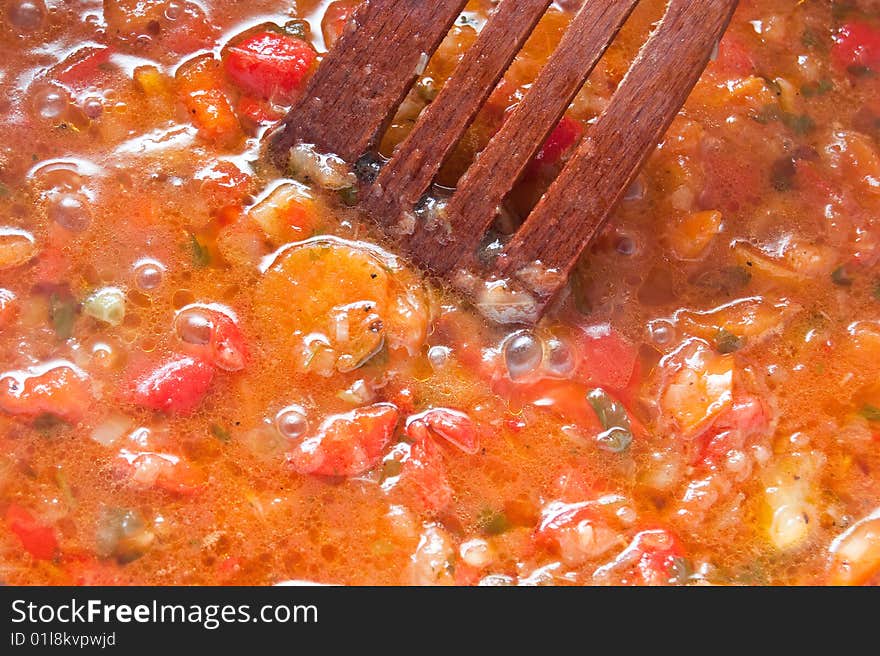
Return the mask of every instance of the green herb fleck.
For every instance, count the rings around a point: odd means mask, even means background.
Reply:
[[[358,188],[355,186],[351,186],[342,189],[338,192],[340,200],[345,206],[352,207],[358,203]]]
[[[880,422],[880,408],[877,407],[871,404],[864,404],[858,413],[869,421],[874,422]]]
[[[58,417],[47,412],[36,417],[32,423],[32,427],[43,435],[47,437],[61,429],[65,428],[69,426],[65,421]]]
[[[873,296],[876,300],[880,300],[880,280],[876,281],[873,288]]]
[[[730,354],[742,348],[743,344],[743,339],[723,328],[720,328],[715,338],[715,343],[717,351],[722,354]]]
[[[785,112],[781,116],[782,123],[798,135],[804,135],[811,131],[815,128],[815,123],[813,119],[807,115],[797,115]]]
[[[190,234],[190,244],[193,262],[195,266],[201,268],[209,266],[211,262],[211,255],[209,250],[198,239],[194,234]]]
[[[78,304],[74,298],[68,294],[53,292],[50,297],[49,315],[52,326],[58,338],[62,340],[66,340],[72,336],[73,326],[78,308]]]
[[[832,281],[835,285],[842,286],[850,286],[853,284],[853,280],[846,268],[844,264],[836,268],[831,274]]]
[[[824,95],[834,89],[833,83],[828,78],[824,78],[815,83],[809,83],[802,86],[800,90],[802,95],[807,98]]]
[[[511,524],[505,514],[501,511],[497,511],[487,508],[482,511],[478,517],[477,522],[480,530],[487,535],[499,535],[505,532],[511,528]]]
[[[10,191],[7,185],[1,182],[0,183],[0,197],[7,196],[10,192]]]
[[[865,78],[873,77],[875,75],[874,70],[866,66],[862,65],[852,65],[847,68],[847,72],[854,77]]]
[[[601,388],[596,388],[589,391],[587,395],[587,400],[595,411],[601,424],[605,430],[597,436],[596,440],[601,449],[614,453],[621,453],[627,450],[632,442],[633,438],[630,421],[625,407]]]
[[[797,134],[802,135],[806,134],[815,128],[815,123],[812,118],[805,114],[799,115],[782,111],[780,107],[776,105],[769,105],[764,107],[756,113],[752,115],[752,119],[761,124],[767,124],[778,121],[783,123],[787,127]]]
[[[230,441],[231,437],[229,431],[220,425],[216,423],[212,423],[210,426],[210,431],[212,435],[222,442],[226,443]]]
[[[726,295],[731,295],[745,288],[751,281],[751,274],[746,268],[739,266],[729,266],[718,269],[712,268],[702,272],[691,280],[692,284],[707,289],[720,292]]]
[[[807,28],[803,33],[801,37],[801,44],[810,49],[824,49],[824,42],[820,34],[811,28]]]
[[[571,278],[571,292],[575,309],[582,315],[587,316],[591,314],[593,309],[592,303],[589,296],[589,291],[587,283],[583,274],[575,273]]]
[[[669,577],[668,582],[675,585],[682,585],[686,584],[693,574],[693,567],[689,560],[683,557],[675,556],[670,559],[668,570]]]
[[[395,458],[391,458],[383,461],[380,479],[383,482],[391,478],[395,478],[399,476],[402,469],[403,463]]]

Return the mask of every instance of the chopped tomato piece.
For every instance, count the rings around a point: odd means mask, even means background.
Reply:
[[[454,574],[453,573],[455,585],[460,586],[473,586],[478,584],[483,570],[474,567],[463,561],[461,561],[456,563]]]
[[[289,462],[298,473],[325,476],[356,476],[373,468],[380,460],[384,451],[389,444],[398,420],[398,410],[393,404],[380,403],[359,408],[345,414],[333,415],[324,421],[313,436],[307,437],[294,446],[288,455]]]
[[[30,512],[15,504],[11,504],[7,510],[5,520],[9,530],[18,537],[26,551],[38,560],[50,560],[54,558],[58,550],[58,542],[53,528],[39,523]]]
[[[479,437],[474,423],[469,416],[462,412],[443,408],[434,408],[424,412],[410,417],[407,423],[407,434],[417,442],[425,440],[429,435],[435,435],[444,439],[466,453],[473,455],[479,451]]]
[[[75,51],[52,69],[50,74],[52,78],[60,83],[73,93],[78,93],[96,84],[97,80],[104,74],[104,70],[108,65],[113,50],[106,46],[87,46]]]
[[[445,509],[451,502],[453,498],[453,491],[448,482],[445,464],[442,453],[439,448],[432,440],[423,439],[414,443],[411,448],[409,457],[404,463],[400,474],[402,486],[412,486],[418,498],[429,511],[439,512]]]
[[[326,10],[321,22],[322,32],[326,46],[328,50],[334,46],[339,38],[342,34],[346,24],[353,14],[359,3],[357,0],[336,0],[329,5]]]
[[[677,560],[683,558],[684,552],[676,537],[669,532],[661,529],[655,529],[640,532],[635,537],[629,548],[639,553],[639,557],[637,565],[638,573],[641,578],[641,583],[645,585],[659,585],[668,584],[676,575]]]
[[[176,333],[185,344],[185,349],[200,360],[204,360],[223,370],[232,372],[243,370],[247,361],[247,349],[245,339],[235,319],[225,312],[204,305],[191,305],[181,309],[175,320]]]
[[[121,577],[120,566],[115,559],[106,559],[100,560],[92,555],[83,553],[71,554],[64,553],[63,565],[67,579],[64,584],[81,586],[120,585],[131,582]]]
[[[585,130],[583,123],[565,115],[549,135],[539,151],[529,164],[529,172],[534,173],[545,167],[551,167],[560,164],[563,158],[583,137]]]
[[[232,162],[225,160],[218,160],[195,174],[195,179],[201,182],[200,189],[204,198],[214,207],[219,207],[241,203],[249,194],[253,179]]]
[[[195,58],[184,64],[177,72],[176,78],[181,100],[189,113],[200,134],[204,139],[222,145],[231,145],[240,141],[243,136],[239,122],[229,99],[222,88],[224,83],[219,62],[210,55]]]
[[[590,405],[587,398],[588,389],[584,386],[575,382],[551,379],[546,379],[524,387],[517,395],[523,402],[550,409],[565,420],[573,423],[582,431],[589,433],[597,433],[603,429],[596,413]]]
[[[859,21],[851,21],[841,26],[834,36],[831,54],[832,61],[839,67],[843,69],[863,68],[870,69],[880,63],[880,29],[868,23]]]
[[[39,257],[33,262],[33,274],[36,287],[48,287],[62,285],[69,280],[73,266],[69,255],[56,243],[61,240],[57,239],[53,243],[44,248]],[[58,226],[54,234],[50,228],[50,237],[65,229]]]
[[[755,396],[746,396],[734,400],[731,407],[717,418],[710,429],[699,438],[698,453],[701,458],[707,462],[715,461],[725,457],[732,449],[742,449],[749,438],[759,433],[767,427],[770,419],[769,411],[761,399]]]
[[[717,57],[712,66],[726,73],[744,77],[754,74],[756,68],[754,60],[743,42],[731,33],[727,33],[719,43]]]
[[[569,566],[576,566],[601,556],[619,543],[621,539],[617,531],[610,527],[607,521],[601,516],[595,503],[589,502],[565,503],[556,501],[548,504],[542,512],[542,519],[535,532],[535,543],[558,553]]]
[[[195,409],[207,393],[214,375],[214,368],[205,360],[187,355],[174,355],[153,369],[134,377],[131,382],[123,386],[123,397],[126,401],[148,409],[170,413],[186,413]]]
[[[279,120],[284,114],[275,109],[269,102],[248,96],[242,96],[239,100],[237,106],[237,110],[239,117],[248,119],[256,124],[269,123]]]
[[[269,100],[276,99],[281,102],[289,102],[300,87],[311,69],[317,55],[311,45],[301,39],[274,32],[265,31],[250,35],[227,49],[224,62],[226,71],[230,79],[247,94]]]
[[[205,480],[202,473],[181,456],[166,453],[150,452],[133,452],[123,448],[118,455],[117,466],[123,477],[137,487],[144,489],[160,489],[175,494],[186,496],[196,493]]]
[[[627,548],[617,556],[613,562],[598,569],[595,576],[601,579],[610,574],[616,574],[624,584],[657,586],[683,583],[687,573],[685,566],[684,551],[678,539],[669,531],[662,529],[649,529],[637,533]]]
[[[87,375],[73,364],[63,361],[49,363],[35,370],[23,371],[11,371],[0,375],[0,410],[9,414],[35,418],[45,415],[52,415],[70,423],[76,423],[81,420],[91,401],[91,390]]]
[[[239,140],[240,132],[240,126],[228,99],[220,89],[209,89],[189,94],[184,101],[193,117],[193,121],[199,129],[199,134],[207,140],[222,143]]]
[[[209,345],[211,350],[211,362],[221,369],[228,371],[237,371],[244,368],[247,358],[247,350],[244,337],[235,321],[227,315],[221,312],[215,312],[212,318],[212,333]]]
[[[615,390],[623,390],[630,384],[636,370],[637,354],[633,346],[607,324],[601,324],[583,329],[574,335],[581,356],[575,377],[590,386],[605,387]]]

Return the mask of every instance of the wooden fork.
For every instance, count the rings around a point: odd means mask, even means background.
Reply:
[[[550,0],[502,0],[440,93],[424,111],[411,133],[376,174],[361,176],[360,204],[399,244],[418,264],[478,297],[486,288],[481,282],[506,289],[512,310],[495,313],[500,321],[532,323],[563,286],[578,257],[606,221],[696,84],[736,8],[737,0],[673,0],[602,113],[589,128],[581,143],[529,216],[491,262],[485,263],[478,252],[503,200],[559,120],[639,0],[586,0],[525,97],[470,167],[432,221],[419,220],[419,211],[438,171],[550,4]],[[285,170],[291,147],[304,143],[353,163],[372,151],[410,87],[467,3],[461,0],[366,0],[356,11],[335,47],[329,52],[302,95],[269,139],[269,153],[278,167]]]

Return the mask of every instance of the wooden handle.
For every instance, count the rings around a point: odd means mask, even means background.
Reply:
[[[285,170],[290,148],[298,143],[312,144],[320,151],[335,154],[352,163],[370,149],[382,133],[430,54],[435,51],[466,4],[466,0],[365,0],[356,11],[336,45],[325,58],[301,95],[269,140],[269,153],[277,167]]]

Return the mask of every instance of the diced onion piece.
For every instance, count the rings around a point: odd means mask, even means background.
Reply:
[[[455,551],[451,538],[446,531],[434,524],[428,524],[424,529],[420,537],[418,546],[411,558],[411,584],[416,585],[452,585],[454,581],[451,572],[451,566],[455,558]]]
[[[115,326],[120,325],[125,317],[125,295],[123,291],[114,287],[107,287],[96,290],[83,302],[83,312],[97,320]]]
[[[454,283],[457,287],[470,293],[474,299],[474,303],[477,308],[484,316],[497,323],[504,324],[525,324],[534,323],[538,317],[538,304],[535,298],[520,286],[507,279],[483,280],[468,272],[460,271],[455,275]]]
[[[714,308],[703,311],[684,309],[675,312],[675,322],[684,332],[710,340],[715,339],[722,330],[741,338],[757,340],[781,331],[789,321],[801,308],[784,298],[776,300],[763,296],[755,296],[736,300]]]
[[[784,504],[774,512],[769,531],[770,540],[777,549],[786,550],[799,546],[807,538],[809,531],[808,516],[802,509],[800,505]]]
[[[132,420],[125,416],[118,414],[113,414],[93,429],[91,435],[92,439],[103,446],[108,447],[115,443],[132,428]]]
[[[765,475],[765,497],[769,514],[769,521],[767,525],[767,534],[772,546],[781,551],[789,551],[803,546],[810,536],[817,523],[817,512],[811,498],[815,495],[815,482],[825,458],[819,453],[811,451],[804,453],[794,453],[779,460],[774,468]]]
[[[676,352],[664,359],[661,370],[672,371],[661,397],[661,405],[665,413],[674,419],[677,427],[684,435],[694,436],[707,426],[710,420],[732,404],[734,361],[732,357],[717,355],[701,340],[690,340]]]
[[[335,155],[320,153],[310,144],[299,144],[290,149],[289,166],[290,171],[311,180],[323,187],[330,190],[339,190],[356,186],[358,182],[356,177],[344,160]]]
[[[485,540],[477,538],[466,541],[460,545],[459,552],[462,560],[469,566],[480,569],[485,567],[491,564],[494,558],[493,550],[490,544]]]

